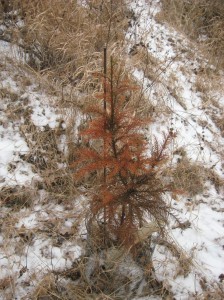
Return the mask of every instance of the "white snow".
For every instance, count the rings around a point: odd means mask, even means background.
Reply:
[[[138,18],[133,23],[128,36],[130,45],[142,42],[147,46],[147,51],[166,66],[159,78],[169,86],[169,78],[175,74],[175,88],[178,92],[178,99],[166,86],[160,87],[160,83],[155,83],[146,78],[141,70],[135,68],[132,73],[142,84],[152,104],[161,105],[162,101],[158,99],[158,86],[161,96],[165,100],[165,104],[172,112],[171,119],[166,120],[167,128],[173,127],[177,134],[175,141],[175,148],[182,147],[186,150],[188,156],[192,162],[201,162],[205,167],[214,169],[222,178],[224,174],[222,166],[223,160],[220,154],[224,147],[224,140],[221,136],[219,131],[207,111],[203,109],[201,93],[195,92],[196,76],[194,72],[203,62],[206,66],[206,62],[198,53],[197,58],[192,54],[192,61],[178,51],[178,45],[191,53],[191,44],[187,39],[168,25],[157,23],[154,17],[160,8],[159,1],[142,1],[132,1],[131,7]],[[176,299],[189,299],[197,292],[202,292],[199,282],[201,277],[205,276],[212,282],[218,281],[218,276],[224,272],[224,256],[223,245],[217,244],[217,240],[224,239],[224,219],[223,214],[224,198],[209,184],[208,193],[208,199],[201,196],[202,202],[196,205],[186,206],[184,197],[175,205],[181,217],[191,222],[190,228],[184,230],[176,229],[170,229],[170,235],[193,260],[194,266],[188,276],[178,275],[174,278],[177,268],[175,259],[163,246],[157,246],[154,255],[154,263],[158,277],[171,286]],[[151,134],[157,135],[164,130],[164,118],[160,116],[151,127]],[[216,99],[223,104],[223,95],[216,93]],[[206,121],[208,126],[202,127],[202,121]],[[183,69],[187,70],[186,74],[181,73]]]
[[[137,17],[127,35],[127,39],[130,48],[137,43],[143,42],[147,47],[148,53],[154,56],[163,66],[163,71],[157,70],[162,83],[153,81],[145,77],[143,71],[134,66],[133,75],[142,83],[145,93],[153,105],[161,107],[164,111],[167,107],[171,113],[169,117],[162,115],[156,118],[150,129],[150,134],[159,136],[172,126],[177,133],[177,137],[174,142],[176,148],[184,147],[191,162],[201,162],[205,167],[214,169],[220,176],[224,177],[223,168],[223,159],[220,154],[224,149],[224,140],[207,110],[203,109],[203,101],[201,93],[195,91],[196,76],[194,70],[208,63],[199,54],[197,58],[192,54],[191,43],[186,38],[167,24],[159,24],[154,17],[160,8],[160,1],[133,0],[131,6]],[[207,182],[206,189],[203,195],[195,196],[188,205],[185,196],[179,197],[178,201],[173,201],[173,205],[176,209],[181,220],[190,220],[190,227],[185,230],[169,228],[169,235],[192,260],[191,271],[185,276],[178,272],[177,259],[163,246],[156,246],[153,258],[156,274],[167,286],[171,286],[176,299],[186,300],[201,292],[200,280],[203,276],[210,282],[217,282],[219,275],[224,273],[224,198],[222,192],[218,193],[210,182]],[[25,209],[17,215],[11,226],[17,231],[22,230],[32,235],[22,255],[19,251],[20,238],[15,232],[15,238],[18,243],[17,251],[10,244],[6,250],[5,241],[7,237],[1,231],[0,236],[0,279],[11,274],[18,274],[20,269],[25,266],[29,271],[19,282],[28,278],[31,273],[43,274],[53,270],[60,270],[71,267],[73,262],[82,255],[82,247],[74,243],[73,239],[64,241],[62,245],[53,244],[54,230],[58,226],[63,233],[70,232],[75,221],[71,215],[63,218],[63,214],[71,214],[62,204],[48,204],[43,207],[41,203],[45,197],[45,191],[38,191],[39,203],[35,203],[33,207]],[[21,159],[20,155],[27,154],[30,150],[20,129],[24,124],[24,118],[10,118],[8,106],[11,100],[7,96],[1,98],[0,109],[0,187],[17,186],[32,186],[33,179],[41,177],[32,168],[31,164]],[[1,89],[7,89],[19,96],[14,102],[22,107],[24,99],[28,99],[28,104],[31,109],[31,122],[42,130],[48,125],[52,130],[58,126],[60,117],[52,102],[56,99],[37,89],[38,85],[32,84],[22,91],[14,78],[8,63],[8,57],[13,60],[21,62],[21,54],[16,47],[11,47],[8,43],[0,42],[0,56],[7,69],[1,71]],[[38,231],[44,222],[52,223],[55,227],[41,235]],[[224,106],[224,95],[214,91],[213,95],[220,105]],[[179,92],[177,97],[169,88],[171,84],[169,80],[175,74],[175,85],[174,90]],[[124,272],[130,273],[134,277],[139,277],[130,266],[122,266]],[[58,149],[67,149],[65,137],[62,137]],[[177,49],[184,49],[193,55],[191,60],[181,52]],[[18,298],[26,294],[26,289],[18,288]],[[84,227],[80,223],[80,234],[86,235]],[[142,300],[151,299],[161,299],[158,297],[141,297]],[[202,120],[207,122],[206,127],[202,126]],[[81,206],[84,201],[80,198]],[[181,71],[187,69],[186,74]],[[161,95],[158,99],[158,90]],[[77,124],[81,119],[77,118]]]

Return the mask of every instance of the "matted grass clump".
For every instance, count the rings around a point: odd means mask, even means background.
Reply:
[[[177,165],[173,172],[174,184],[175,188],[182,190],[188,194],[190,196],[194,196],[203,192],[205,179],[205,172],[204,167],[199,164],[195,164],[191,163],[188,159],[186,159],[177,164]]]
[[[13,187],[2,187],[0,190],[0,201],[1,205],[5,206],[9,208],[19,209],[25,207],[30,207],[32,204],[32,199],[34,192],[30,190],[24,186],[15,186]]]

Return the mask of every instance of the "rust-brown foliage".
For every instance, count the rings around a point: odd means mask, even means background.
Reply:
[[[145,217],[153,219],[162,227],[167,220],[168,208],[161,195],[170,190],[169,186],[165,186],[162,182],[160,174],[162,165],[165,163],[167,158],[165,154],[168,143],[173,136],[172,132],[164,136],[164,140],[161,144],[156,140],[150,148],[143,132],[143,128],[151,121],[147,120],[141,120],[135,113],[134,107],[128,105],[128,99],[137,88],[131,84],[129,79],[122,75],[120,71],[112,66],[109,78],[103,81],[104,89],[106,92],[100,92],[97,96],[99,102],[88,109],[88,112],[92,117],[87,127],[80,133],[84,142],[77,154],[78,158],[74,165],[78,171],[74,175],[77,180],[83,180],[87,174],[96,173],[98,182],[91,191],[91,215],[98,219],[102,218],[105,228],[105,234],[114,236],[119,243],[123,243],[130,246],[133,242],[134,231],[143,225]],[[102,105],[104,100],[106,105]],[[99,145],[93,143],[97,141]]]

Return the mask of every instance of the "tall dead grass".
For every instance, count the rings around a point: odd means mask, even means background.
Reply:
[[[59,0],[40,1],[12,0],[14,9],[18,10],[24,26],[12,28],[12,35],[15,42],[19,44],[27,53],[25,58],[31,66],[43,71],[52,72],[54,76],[63,78],[64,83],[69,83],[74,84],[82,78],[86,66],[95,71],[98,64],[100,54],[106,45],[109,47],[115,43],[123,44],[125,33],[128,23],[128,11],[124,0],[108,1],[110,0],[102,1],[98,0],[94,1],[86,1],[82,6],[82,1],[75,1],[71,0],[67,1]]]
[[[204,50],[210,58],[212,62],[216,64],[217,66],[224,67],[224,4],[223,0],[162,0],[162,5],[163,9],[159,16],[159,20],[164,20],[169,22],[183,31],[190,37],[199,41],[202,46]]]

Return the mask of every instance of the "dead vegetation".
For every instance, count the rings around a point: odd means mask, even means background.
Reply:
[[[158,243],[158,245],[162,246],[168,249],[168,250],[172,255],[174,257],[177,259],[177,264],[176,271],[174,275],[174,278],[181,276],[187,277],[189,274],[194,264],[194,259],[192,255],[192,253],[187,253],[176,244],[175,242],[168,238],[164,239],[160,238],[158,238],[156,242]]]
[[[43,72],[51,72],[53,77],[61,78],[65,84],[69,83],[74,85],[82,79],[87,69],[96,71],[98,66],[99,54],[105,45],[112,45],[118,42],[122,44],[124,40],[125,31],[128,25],[129,12],[123,0],[118,0],[115,5],[112,1],[87,1],[85,5],[76,1],[69,1],[65,6],[63,1],[24,1],[11,0],[10,5],[11,9],[18,9],[19,12],[18,19],[22,19],[24,24],[21,28],[17,26],[7,30],[7,35],[11,36],[11,41],[19,44],[22,49],[26,51],[25,59],[31,66]],[[5,18],[6,23],[9,17],[6,13]]]
[[[173,177],[173,183],[175,188],[179,190],[182,190],[185,194],[186,192],[189,197],[192,197],[203,192],[205,180],[206,180],[205,174],[205,170],[202,165],[190,162],[187,158],[185,158],[179,162],[176,166],[172,173]]]
[[[0,193],[0,201],[1,205],[14,209],[19,210],[25,207],[30,207],[32,204],[34,195],[34,191],[28,189],[27,187],[23,186],[16,186],[12,187],[5,187],[1,188]]]
[[[169,172],[172,177],[172,183],[175,188],[180,191],[188,197],[192,198],[197,195],[203,194],[205,187],[206,181],[210,181],[215,187],[217,192],[220,193],[222,189],[223,184],[223,180],[219,174],[211,168],[207,168],[200,163],[190,161],[186,154],[185,150],[182,147],[174,152],[175,154],[179,156],[177,163],[173,169]]]
[[[61,138],[66,136],[65,129],[61,126],[61,122],[59,122],[58,126],[52,129],[48,125],[42,129],[39,128],[33,124],[31,119],[27,118],[27,125],[22,125],[20,129],[22,134],[25,139],[30,150],[28,153],[19,155],[21,159],[31,164],[34,172],[40,175],[41,180],[35,182],[35,184],[38,189],[45,189],[59,202],[68,200],[71,196],[72,199],[76,193],[76,189],[73,182],[73,178],[71,172],[67,166],[70,157],[60,148]],[[59,167],[59,165],[63,165],[65,167]]]
[[[202,277],[200,281],[200,284],[203,292],[197,295],[195,295],[195,299],[198,300],[206,300],[213,299],[222,300],[224,291],[223,287],[222,282],[218,283],[217,282],[213,282],[212,284],[207,281],[205,277]]]
[[[224,65],[224,59],[223,61],[224,53],[223,51],[224,47],[224,4],[222,0],[200,0],[196,1],[192,0],[188,1],[184,0],[162,0],[162,10],[157,18],[161,21],[167,21],[176,27],[185,32],[189,37],[194,39],[198,41],[201,45],[203,50],[207,55],[212,62],[217,66],[222,68]]]
[[[113,53],[115,60],[120,59],[123,73],[127,75],[132,85],[135,80],[130,76],[130,72],[122,60],[125,54],[122,47],[125,43],[125,31],[128,27],[131,14],[123,1],[87,1],[85,6],[76,1],[68,1],[66,8],[63,1],[21,1],[14,0],[7,2],[1,0],[3,25],[10,21],[13,25],[22,20],[23,26],[8,26],[2,38],[20,45],[21,55],[29,66],[35,69],[37,79],[45,75],[45,83],[50,92],[58,98],[54,105],[60,104],[63,117],[55,128],[35,126],[31,119],[32,110],[29,106],[29,100],[25,98],[21,109],[20,94],[5,88],[0,89],[0,96],[9,100],[7,115],[11,120],[19,120],[24,117],[24,122],[19,129],[29,148],[29,152],[20,155],[20,159],[30,164],[35,174],[41,175],[30,190],[26,187],[5,187],[1,189],[1,205],[7,210],[0,224],[2,230],[8,233],[4,236],[11,239],[15,236],[17,240],[16,251],[22,256],[27,246],[43,237],[51,240],[53,246],[60,247],[66,242],[80,240],[79,226],[85,217],[88,205],[81,207],[74,205],[75,197],[80,196],[79,189],[85,190],[90,185],[94,186],[94,175],[89,182],[85,181],[82,187],[74,181],[73,169],[70,164],[76,159],[76,151],[82,141],[74,137],[77,132],[76,124],[78,112],[83,112],[89,103],[95,103],[93,97],[99,91],[101,83],[93,74],[102,69],[102,50],[107,44],[109,53]],[[86,252],[79,260],[73,259],[72,267],[61,270],[48,270],[47,274],[41,269],[41,275],[37,278],[27,270],[21,271],[21,276],[29,274],[30,278],[23,281],[24,286],[34,282],[31,298],[36,300],[109,299],[123,299],[128,295],[132,297],[139,294],[143,296],[158,295],[163,299],[172,299],[172,294],[155,276],[150,247],[152,233],[159,232],[157,227],[152,231],[147,231],[146,238],[142,239],[142,232],[137,232],[133,248],[128,253],[122,248],[109,244],[109,250],[103,249],[104,240],[103,223],[97,222],[96,229],[92,226],[92,240],[83,238],[82,245]],[[193,163],[187,158],[185,150],[181,149],[177,154],[182,158],[168,175],[172,177],[172,188],[182,191],[191,198],[203,192],[205,180],[209,179],[219,191],[223,183],[220,177],[213,170],[207,171],[202,165]],[[61,204],[67,211],[60,216],[53,212],[54,206],[42,208],[49,214],[47,220],[41,220],[35,230],[24,227],[14,228],[20,216],[13,218],[10,214],[23,212],[34,204],[34,199],[43,189],[47,194],[40,205]],[[152,83],[159,83],[163,66],[154,56],[149,54],[144,43],[134,45],[129,54],[133,65],[138,67]],[[155,106],[148,101],[141,90],[135,92],[131,97],[127,92],[125,109],[134,105],[134,114],[139,118],[158,115],[162,108]],[[188,276],[192,266],[192,258],[187,255],[174,243],[167,241],[165,237],[156,243],[169,250],[179,263],[175,276]],[[0,291],[4,292],[6,300],[13,296],[13,287],[18,279],[6,276],[0,279]],[[181,91],[171,85],[177,85],[175,76],[170,76],[170,80],[167,84],[167,90],[185,110],[187,108],[180,97]],[[132,277],[127,273],[121,273],[121,267],[128,262],[138,270],[141,276]],[[22,77],[16,78],[24,89],[32,85],[32,78]],[[63,227],[66,219],[72,218],[73,225],[69,231]],[[216,116],[213,121],[224,131],[222,118]],[[198,81],[196,88],[201,92],[205,92],[206,84]],[[9,12],[18,8],[19,15],[11,19]],[[155,178],[150,185],[161,187],[161,182]],[[66,144],[67,150],[60,148],[62,141]],[[82,118],[80,128],[87,123]],[[210,290],[204,292],[209,300]],[[123,230],[121,234],[123,239],[127,230]],[[12,171],[17,165],[9,164]],[[158,215],[165,206],[158,209]],[[52,255],[46,250],[45,256]],[[174,0],[172,5],[179,5]],[[90,115],[84,116],[89,121]]]

